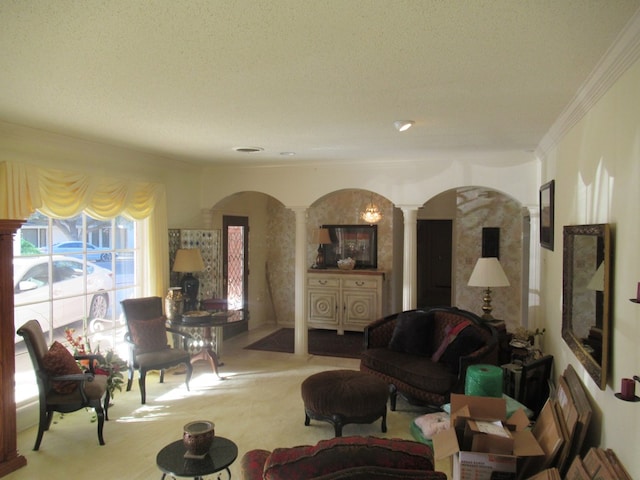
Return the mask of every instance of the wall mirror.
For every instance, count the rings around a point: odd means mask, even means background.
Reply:
[[[377,225],[322,225],[322,227],[328,229],[331,241],[331,245],[325,245],[325,264],[329,267],[337,267],[337,261],[349,257],[353,258],[356,262],[355,269],[377,269]]]
[[[606,388],[607,378],[610,336],[610,305],[611,291],[610,284],[612,264],[611,254],[610,229],[608,224],[565,226],[563,233],[563,300],[562,337],[602,391]]]

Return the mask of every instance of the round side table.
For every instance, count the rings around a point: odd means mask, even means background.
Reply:
[[[213,441],[208,453],[203,459],[185,458],[186,449],[183,440],[178,440],[164,447],[158,454],[156,458],[157,465],[163,473],[161,479],[165,479],[166,475],[170,475],[174,477],[190,477],[196,480],[202,480],[203,476],[213,474],[222,470],[226,470],[229,480],[231,477],[231,473],[228,467],[234,462],[238,454],[238,449],[236,444],[227,438],[216,436]]]

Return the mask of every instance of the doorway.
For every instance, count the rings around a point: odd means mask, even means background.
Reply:
[[[438,306],[451,306],[452,282],[452,220],[418,220],[417,227],[417,304],[418,308]]]
[[[249,226],[248,217],[232,216],[223,216],[223,291],[230,310],[244,310],[240,320],[224,327],[224,338],[230,338],[248,330],[248,279],[249,269],[248,265],[249,237]]]

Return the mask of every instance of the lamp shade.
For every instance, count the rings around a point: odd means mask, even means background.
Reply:
[[[328,228],[318,228],[316,232],[316,242],[313,243],[322,244],[331,244],[332,242],[330,237],[329,230]]]
[[[178,249],[175,258],[173,266],[173,271],[176,272],[187,273],[203,271],[205,267],[199,249]]]
[[[505,287],[510,285],[505,273],[496,257],[483,257],[478,259],[473,271],[468,282],[468,286],[485,287]]]

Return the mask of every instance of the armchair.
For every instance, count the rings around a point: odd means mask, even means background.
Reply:
[[[190,354],[187,348],[187,339],[190,338],[189,334],[166,326],[166,318],[163,314],[162,299],[158,296],[123,300],[121,303],[126,321],[127,331],[125,335],[125,339],[129,345],[128,380],[126,390],[130,392],[135,370],[139,370],[139,384],[142,404],[146,404],[146,392],[145,383],[147,371],[160,370],[160,383],[164,382],[164,369],[182,364],[186,365],[186,376],[185,383],[188,391],[193,369],[191,363]],[[168,345],[167,338],[168,331],[183,338],[183,348],[173,348]]]
[[[101,355],[82,355],[74,356],[60,343],[56,342],[48,349],[41,325],[35,320],[30,320],[18,329],[17,333],[23,337],[35,371],[39,394],[39,424],[37,436],[33,450],[38,451],[45,431],[49,430],[54,412],[69,413],[88,407],[92,407],[96,411],[99,444],[104,446],[103,431],[104,421],[108,419],[108,408],[110,397],[107,388],[107,375],[96,375],[93,369],[95,361],[99,359]],[[76,360],[88,360],[89,372],[83,372],[77,364]]]

